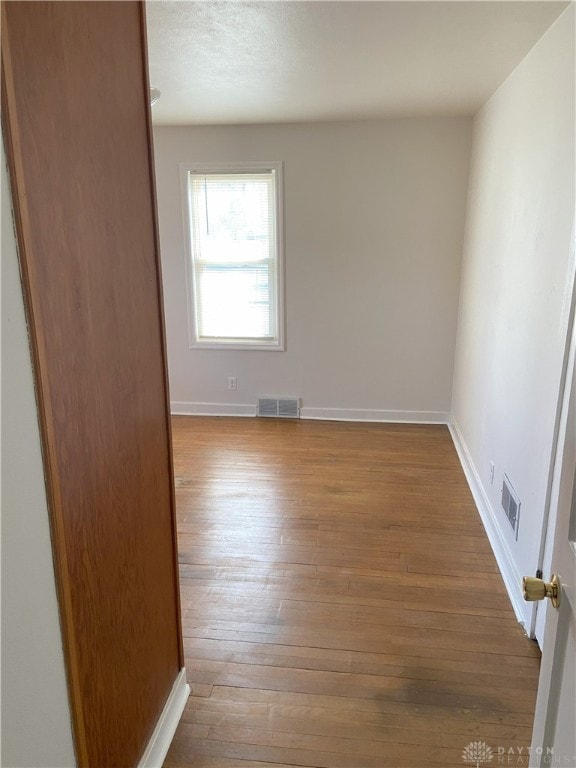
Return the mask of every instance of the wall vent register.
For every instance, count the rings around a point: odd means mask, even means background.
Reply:
[[[257,401],[257,415],[263,417],[288,418],[299,418],[299,399],[292,397],[281,398],[261,397]]]
[[[518,538],[518,531],[521,502],[511,483],[508,477],[504,475],[502,490],[502,506],[512,528],[515,533],[516,539]]]

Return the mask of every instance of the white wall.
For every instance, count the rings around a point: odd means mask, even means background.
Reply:
[[[171,396],[174,411],[253,413],[257,395],[301,395],[306,416],[445,420],[450,409],[459,284],[472,121],[464,118],[441,118],[337,123],[217,127],[156,127],[155,144],[160,232],[168,343]],[[189,350],[187,334],[184,237],[178,163],[198,161],[284,160],[287,327],[286,352]],[[238,392],[227,392],[227,376],[237,376]]]
[[[473,485],[519,615],[529,624],[531,607],[522,602],[520,591],[521,575],[534,575],[538,565],[567,327],[571,273],[570,240],[574,217],[574,6],[564,13],[475,117],[454,383],[453,412],[456,436],[469,470]],[[507,473],[522,501],[518,541],[501,508],[502,473]],[[489,461],[495,462],[495,483],[489,484]]]
[[[4,154],[1,163],[2,233],[1,247],[2,261],[2,528],[1,571],[2,597],[2,661],[1,764],[7,768],[66,768],[76,765],[73,746],[55,583],[33,379],[16,248],[11,218],[10,199]]]

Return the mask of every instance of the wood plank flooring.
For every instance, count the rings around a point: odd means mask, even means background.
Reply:
[[[485,741],[497,755],[498,747],[516,750],[515,765],[527,765],[540,656],[537,646],[525,637],[514,615],[446,427],[440,426],[353,424],[349,423],[191,417],[175,417],[173,423],[183,624],[187,673],[193,691],[166,760],[165,768],[289,768],[423,768],[466,764],[461,754],[470,741]]]

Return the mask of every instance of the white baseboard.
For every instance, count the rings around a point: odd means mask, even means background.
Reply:
[[[252,417],[256,415],[256,405],[223,403],[183,402],[171,402],[171,415],[192,415],[215,416],[233,416]]]
[[[399,411],[385,410],[325,408],[304,407],[299,411],[302,419],[332,420],[337,421],[370,422],[380,422],[387,423],[392,422],[420,424],[424,423],[439,424],[447,424],[449,415],[447,412],[426,411]]]
[[[501,533],[494,510],[486,493],[458,425],[451,416],[448,426],[463,470],[490,543],[516,616],[519,622],[527,630],[530,625],[530,607],[524,602],[521,592],[521,576],[516,566],[509,548]]]
[[[300,418],[305,419],[362,422],[377,422],[388,423],[392,422],[420,424],[424,423],[439,424],[447,424],[449,419],[449,412],[425,411],[401,411],[365,409],[316,408],[304,407],[300,409]],[[256,405],[221,403],[171,402],[171,415],[237,416],[250,417],[256,416]]]
[[[190,688],[186,681],[186,670],[182,667],[174,683],[170,694],[142,758],[137,768],[161,768],[163,764],[190,693]]]

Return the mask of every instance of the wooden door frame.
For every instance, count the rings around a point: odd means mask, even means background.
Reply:
[[[32,260],[25,257],[31,251],[30,232],[33,227],[27,204],[24,170],[21,161],[20,132],[18,122],[12,65],[12,55],[7,21],[6,0],[2,0],[1,9],[2,47],[1,54],[1,89],[2,123],[12,196],[13,212],[22,282],[24,302],[33,366],[50,526],[52,548],[70,707],[78,766],[89,766],[87,739],[81,700],[81,683],[76,646],[76,633],[72,612],[72,588],[65,544],[61,488],[58,476],[47,457],[52,456],[56,437],[54,433],[50,397],[50,382],[40,376],[44,361],[44,340],[47,330],[35,318],[31,286],[38,283]],[[180,670],[184,665],[184,653],[181,629],[181,616],[175,510],[175,498],[169,389],[166,354],[166,338],[164,314],[154,166],[151,112],[149,101],[146,112],[146,132],[148,139],[151,200],[156,258],[156,270],[160,327],[163,341],[162,354],[166,430],[168,439],[168,473],[170,477],[171,530],[175,590],[174,599],[177,619],[178,657]],[[149,92],[145,8],[143,0],[136,0],[139,12],[142,58],[143,93]]]

